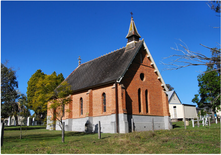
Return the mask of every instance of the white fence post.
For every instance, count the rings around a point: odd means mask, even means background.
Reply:
[[[32,126],[33,126],[37,125],[35,123],[35,118],[33,116],[32,122]]]
[[[28,117],[27,120],[27,126],[30,126],[30,117]]]
[[[192,127],[194,127],[194,119],[192,117]]]
[[[204,125],[204,118],[203,116],[202,121],[203,127]]]
[[[11,116],[9,116],[8,119],[8,126],[12,125],[11,124]]]

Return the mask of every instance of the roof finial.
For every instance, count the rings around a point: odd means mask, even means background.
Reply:
[[[131,16],[131,18],[133,18],[133,14],[134,13],[130,12]]]
[[[80,55],[78,59],[79,61],[78,62],[80,67],[81,63],[81,60]]]

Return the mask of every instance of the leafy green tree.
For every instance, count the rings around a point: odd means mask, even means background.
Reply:
[[[33,100],[33,98],[37,89],[36,85],[38,82],[40,78],[44,78],[45,76],[45,75],[40,69],[36,71],[31,77],[28,82],[27,93],[28,106],[29,106],[31,110],[34,103]]]
[[[217,71],[215,71],[211,68],[208,67],[207,71],[203,74],[199,75],[198,78],[199,94],[195,94],[195,96],[192,100],[193,103],[197,103],[199,107],[200,108],[207,107],[211,109],[213,118],[214,118],[214,112],[215,114],[217,109],[218,111],[220,108],[220,76]]]
[[[55,90],[48,94],[48,97],[50,97],[50,100],[48,104],[49,105],[48,108],[51,112],[53,115],[53,120],[54,126],[57,120],[59,123],[59,125],[62,131],[62,142],[64,142],[64,126],[62,118],[64,117],[65,112],[71,112],[68,110],[65,111],[65,105],[69,104],[70,100],[71,102],[70,95],[72,93],[71,86],[66,82],[68,81],[65,81],[61,83]]]
[[[28,97],[28,103],[30,108],[35,111],[37,121],[41,121],[46,119],[47,111],[47,103],[50,98],[50,93],[55,90],[55,89],[64,79],[63,75],[62,74],[56,75],[56,72],[54,72],[50,75],[48,75],[44,74],[41,70],[37,70],[37,71],[30,79],[28,83],[28,89],[27,93]]]
[[[15,115],[18,109],[16,104],[16,100],[19,96],[16,89],[18,88],[18,82],[16,76],[16,71],[13,70],[13,69],[6,66],[7,64],[7,62],[4,64],[1,63],[1,116],[2,118],[6,118],[13,115],[14,113]]]

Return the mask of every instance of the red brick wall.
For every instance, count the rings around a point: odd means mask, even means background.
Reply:
[[[166,103],[167,98],[166,96],[162,94],[163,88],[162,88],[160,80],[158,80],[158,75],[154,72],[155,68],[151,65],[151,61],[150,60],[147,56],[147,54],[142,47],[132,63],[125,75],[121,83],[125,86],[126,90],[126,102],[127,112],[130,114],[136,114],[153,115],[164,116],[168,115],[167,112],[168,102]],[[138,91],[139,87],[141,90],[141,112],[139,112],[138,97]],[[145,94],[145,90],[148,90],[148,113],[146,113]],[[140,74],[142,73],[144,74],[144,78],[143,82],[140,78]],[[140,60],[140,54],[142,54],[142,63]]]
[[[65,118],[64,116],[63,119],[72,118],[81,118],[89,116],[96,116],[109,115],[113,113],[115,113],[116,106],[115,97],[115,88],[113,84],[109,84],[104,86],[95,88],[90,90],[74,94],[71,96],[71,100],[72,100],[69,105],[66,105],[65,110],[69,109],[70,112],[66,112],[65,114]],[[106,112],[103,111],[103,105],[102,94],[105,93],[106,95]],[[81,115],[80,98],[84,99],[83,100],[83,115]]]
[[[53,110],[51,109],[50,108],[51,103],[49,102],[48,101],[47,108],[47,116],[51,116],[51,120],[53,120]]]
[[[88,114],[88,98],[87,91],[83,92],[80,93],[76,94],[75,94],[71,96],[72,101],[71,105],[72,103],[72,113],[71,111],[72,118],[79,118],[86,117]],[[81,111],[80,98],[84,99],[83,100],[83,115],[81,115]]]
[[[113,86],[113,84],[109,85],[105,86],[107,87],[101,87],[93,90],[93,116],[96,116],[109,115],[113,113],[113,110],[115,110],[115,94],[114,90],[116,89],[112,88]],[[102,94],[105,93],[106,95],[106,112],[103,111],[103,107]]]
[[[168,97],[164,91],[162,91],[162,98],[163,106],[164,116],[170,116],[169,110],[169,106]]]

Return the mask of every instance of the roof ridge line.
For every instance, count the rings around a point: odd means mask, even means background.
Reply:
[[[78,67],[74,69],[71,73],[71,74],[68,75],[67,78],[66,77],[64,81],[76,70],[79,66]]]
[[[105,54],[106,55],[102,55],[98,57],[88,61],[81,64],[80,67],[82,65],[90,62],[98,59],[113,53],[118,51],[126,47],[122,47],[122,48],[115,50]],[[78,68],[77,66],[76,70]]]

